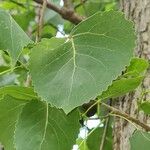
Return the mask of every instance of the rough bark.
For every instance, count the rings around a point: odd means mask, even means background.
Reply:
[[[125,13],[126,17],[134,22],[137,36],[137,46],[135,49],[135,56],[145,58],[149,60],[150,58],[150,0],[121,0],[121,10]],[[137,107],[137,102],[140,98],[141,92],[143,89],[147,89],[150,88],[150,70],[148,70],[146,77],[140,87],[134,92],[129,94],[124,97],[119,99],[115,104],[119,109],[131,115],[132,116],[137,118],[144,122],[149,124],[149,117],[145,115],[141,112],[138,112]],[[135,128],[132,124],[128,122],[123,119],[117,117],[115,118],[114,131],[114,150],[130,150],[130,146],[129,139],[135,130]],[[150,94],[146,94],[144,100],[150,100]]]

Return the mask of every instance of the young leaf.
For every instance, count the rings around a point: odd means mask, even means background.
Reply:
[[[3,35],[1,36],[0,37],[0,49],[3,50],[7,50],[10,55],[12,60],[12,64],[14,65],[18,58],[23,48],[24,47],[28,45],[31,41],[30,39],[20,27],[8,13],[2,9],[0,9],[0,35]]]
[[[139,108],[144,111],[145,114],[149,115],[150,113],[150,102],[148,101],[144,101],[146,102],[141,102],[143,103],[139,104]]]
[[[35,89],[40,96],[45,100],[55,106],[63,109],[67,113],[76,107],[93,99],[105,90],[118,75],[120,75],[127,64],[128,66],[133,53],[133,49],[135,45],[135,37],[133,28],[133,24],[125,19],[122,13],[116,12],[110,11],[112,12],[97,13],[91,17],[82,22],[73,29],[70,36],[68,38],[64,43],[59,44],[59,39],[52,39],[42,42],[33,48],[31,55],[30,64],[30,70],[33,82]],[[52,47],[54,42],[56,46]]]
[[[149,65],[148,61],[146,59],[138,58],[133,58],[130,63],[130,64],[127,68],[125,75],[128,76],[126,75],[131,75],[135,77],[140,75],[144,72],[145,72]]]
[[[121,78],[115,81],[113,81],[111,86],[109,86],[107,90],[102,93],[99,97],[101,99],[105,99],[118,97],[123,95],[127,93],[132,91],[138,87],[142,81],[144,77],[145,76],[141,76],[146,70],[147,69],[149,65],[147,61],[145,59],[137,58],[133,58],[131,61],[129,66],[128,66],[125,74],[121,76]],[[125,77],[127,78],[124,78]]]
[[[16,86],[12,85],[13,86],[9,86],[0,88],[0,95],[8,95],[13,97],[17,99],[25,100],[29,100],[36,99],[37,97],[36,92],[35,94],[33,88],[25,87]]]
[[[137,88],[143,79],[143,77],[139,76],[140,77],[132,78],[123,78],[119,80],[114,81],[111,86],[109,86],[107,90],[102,93],[98,98],[103,99],[113,98],[121,96],[127,93],[132,91]]]
[[[15,150],[14,143],[14,139],[15,125],[19,115],[21,111],[23,106],[24,106],[26,102],[24,101],[20,101],[13,98],[9,96],[5,96],[3,100],[2,98],[0,101],[0,143],[2,143],[5,149],[6,150]]]
[[[77,138],[80,126],[79,123],[79,113],[76,111],[71,112],[68,116],[62,111],[55,108],[50,107],[46,102],[36,101],[32,101],[29,103],[24,107],[22,112],[20,116],[16,127],[15,138],[16,150],[71,150],[71,149],[75,143],[76,138]]]
[[[149,150],[150,148],[150,133],[141,131],[136,131],[132,136],[130,139],[131,149],[132,150]]]

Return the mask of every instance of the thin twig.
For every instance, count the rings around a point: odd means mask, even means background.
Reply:
[[[24,4],[13,0],[11,0],[9,1],[23,8],[26,8]]]
[[[47,2],[47,8],[48,8],[56,12],[60,15],[61,15],[61,17],[75,24],[77,24],[83,20],[83,17],[82,17],[75,13],[76,12],[71,9],[66,8],[64,7],[60,8],[53,4],[49,2]],[[41,0],[34,0],[36,3],[43,4],[43,1]]]
[[[106,110],[108,111],[108,115],[107,113],[108,117],[105,119],[104,128],[104,129],[101,141],[100,148],[99,150],[103,150],[106,138],[108,127],[110,119],[109,112],[110,114],[110,110]],[[111,107],[112,101],[110,98],[107,103],[108,103],[109,107],[110,105]]]
[[[76,9],[82,5],[84,4],[82,3],[85,3],[89,0],[82,0],[81,3],[77,4],[74,8]]]
[[[150,131],[150,126],[149,126],[146,124],[145,124],[139,120],[133,117],[132,117],[126,113],[119,110],[115,108],[104,103],[100,102],[100,104],[104,106],[108,109],[111,110],[113,114],[115,114],[119,116],[121,116],[134,123],[141,127],[147,131]]]
[[[47,4],[47,0],[43,0],[43,4],[41,9],[40,16],[39,20],[37,33],[36,42],[40,41],[42,31],[43,25],[43,20],[44,14]]]
[[[99,150],[103,150],[103,149],[105,142],[107,131],[110,117],[108,117],[107,119],[106,117],[104,129],[101,141],[100,148]]]
[[[60,29],[53,24],[51,23],[45,23],[47,24],[43,24],[43,27],[49,26],[48,25],[57,30],[57,32],[60,32],[64,37],[65,35],[65,33],[63,31],[59,30]],[[37,31],[37,28],[36,28],[31,32],[34,33]]]

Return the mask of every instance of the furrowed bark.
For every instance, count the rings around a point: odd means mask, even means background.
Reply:
[[[145,58],[149,60],[150,58],[150,1],[148,0],[121,0],[120,2],[121,6],[121,10],[125,13],[126,17],[131,20],[135,23],[135,25],[137,36],[137,45],[135,49],[135,56]],[[129,94],[124,97],[119,99],[115,104],[115,105],[118,109],[123,111],[130,115],[131,116],[138,119],[146,124],[150,125],[150,118],[137,110],[137,101],[140,97],[141,93],[142,90],[149,89],[150,87],[150,70],[148,70],[146,77],[141,85],[136,91]],[[132,135],[135,130],[135,128],[128,122],[123,119],[117,117],[115,118],[114,131],[114,150],[130,150],[130,146],[129,139]],[[144,100],[149,100],[150,98],[150,94],[146,94]]]

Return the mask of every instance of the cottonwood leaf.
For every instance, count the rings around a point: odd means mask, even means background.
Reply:
[[[136,131],[132,136],[130,139],[131,149],[132,150],[149,150],[150,148],[150,133],[141,131]]]
[[[142,81],[144,77],[140,76],[139,77],[131,78],[123,78],[119,80],[114,81],[111,86],[109,86],[107,90],[102,93],[98,98],[101,99],[115,98],[116,97],[123,96],[123,95],[132,91],[138,87]]]
[[[118,80],[113,81],[111,86],[109,86],[107,90],[102,93],[99,97],[101,99],[106,99],[118,97],[123,95],[132,91],[138,87],[142,81],[144,77],[145,76],[142,76],[144,72],[145,72],[149,65],[147,61],[147,60],[139,58],[133,58],[131,61],[129,66],[127,67],[126,72],[126,73],[120,76]]]
[[[140,110],[143,110],[145,114],[149,115],[150,113],[150,101],[146,101],[139,104],[139,106]]]
[[[133,24],[125,19],[122,13],[118,12],[111,11],[102,13],[99,12],[82,22],[73,29],[70,35],[67,39],[60,39],[61,42],[57,42],[60,40],[55,38],[49,40],[45,40],[34,47],[31,54],[30,65],[30,70],[34,86],[37,93],[45,100],[55,106],[63,109],[67,113],[71,111],[74,108],[93,99],[106,90],[113,80],[117,78],[121,73],[124,69],[126,65],[129,65],[130,60],[133,54],[133,49],[135,45],[135,37],[133,28]],[[63,40],[65,41],[63,44]]]
[[[77,138],[80,126],[79,123],[79,113],[76,111],[71,112],[68,116],[61,110],[59,110],[55,108],[50,107],[46,102],[36,101],[32,101],[29,103],[24,107],[22,112],[20,116],[16,127],[15,138],[16,150],[71,150],[71,149],[75,143],[76,138]]]
[[[136,77],[140,75],[146,71],[148,69],[149,65],[148,61],[146,59],[138,58],[133,58],[131,61],[129,66],[127,67],[126,72],[124,75],[125,76],[129,77],[128,76]]]
[[[15,150],[14,141],[14,135],[16,122],[21,111],[23,106],[24,106],[26,102],[24,101],[17,100],[9,96],[5,96],[4,98],[0,100],[0,142],[4,147],[5,150]]]
[[[20,27],[14,20],[10,15],[9,13],[2,9],[0,9],[0,41],[0,49],[3,50],[7,50],[10,55],[12,60],[12,64],[14,65],[18,58],[23,48],[24,47],[28,45],[31,41],[30,39]]]
[[[12,86],[7,86],[0,88],[0,96],[3,95],[8,95],[13,97],[17,99],[24,100],[29,100],[36,99],[37,97],[36,93],[34,92],[33,88],[28,87],[24,87],[11,85]]]

